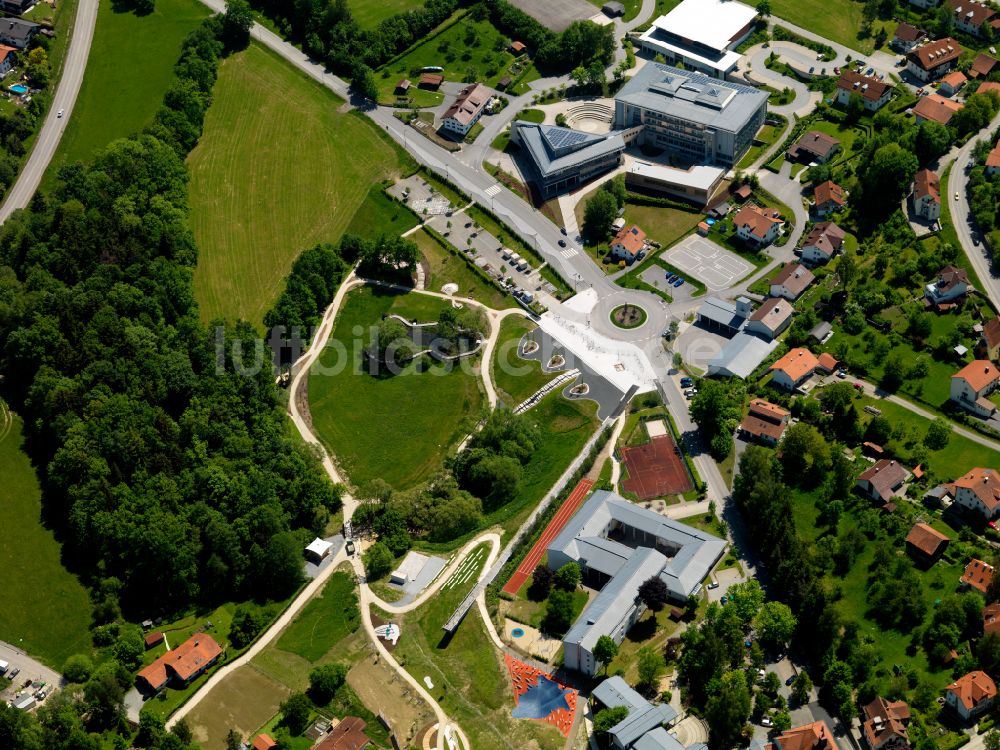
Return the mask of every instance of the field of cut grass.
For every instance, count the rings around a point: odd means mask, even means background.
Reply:
[[[258,325],[285,285],[285,277],[299,252],[319,242],[336,242],[364,202],[370,187],[400,170],[396,148],[371,123],[360,115],[339,112],[342,100],[255,43],[245,51],[227,59],[222,65],[201,141],[189,157],[191,225],[201,253],[193,281],[203,320],[241,318]]]
[[[352,578],[345,572],[338,571],[330,577],[320,596],[310,601],[289,627],[283,633],[277,643],[279,648],[315,662],[328,650],[331,644],[347,636],[360,626],[360,614]]]
[[[173,68],[179,56],[182,41],[211,11],[198,0],[159,0],[153,13],[146,16],[137,16],[130,12],[115,12],[113,2],[100,2],[96,29],[81,89],[61,142],[48,171],[47,181],[52,179],[60,166],[89,158],[98,150],[117,138],[124,137],[140,130],[151,121],[173,79]]]
[[[874,50],[874,41],[872,36],[862,40],[858,38],[862,23],[862,10],[863,4],[854,0],[771,0],[772,15],[778,18],[783,19],[849,48],[868,54]],[[879,22],[876,23],[873,34],[877,32]]]
[[[385,193],[381,185],[375,185],[370,189],[368,194],[356,211],[344,233],[375,240],[382,235],[401,235],[418,225],[418,220],[408,208]]]
[[[373,29],[382,21],[392,16],[422,7],[424,0],[349,0],[348,5],[354,18],[363,29]]]
[[[69,655],[90,650],[90,605],[87,592],[80,582],[61,565],[61,546],[41,522],[41,493],[37,477],[27,455],[22,452],[22,421],[0,401],[0,502],[0,526],[3,530],[4,541],[0,548],[0,587],[5,602],[0,609],[0,639],[19,647],[59,671]]]
[[[343,467],[351,482],[359,486],[379,477],[398,489],[415,486],[438,470],[451,449],[467,435],[479,417],[483,402],[478,376],[468,371],[470,367],[430,364],[426,356],[410,364],[399,375],[383,377],[371,376],[363,366],[362,350],[368,343],[369,330],[389,311],[417,321],[435,321],[446,302],[434,297],[368,287],[349,293],[338,316],[332,337],[308,378],[310,408],[316,432]]]

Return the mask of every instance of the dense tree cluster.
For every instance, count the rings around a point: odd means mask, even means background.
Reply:
[[[480,431],[473,436],[466,450],[459,454],[449,463],[461,487],[482,500],[484,509],[494,510],[512,500],[519,490],[524,465],[528,463],[539,440],[539,431],[533,423],[504,409],[497,409],[488,417]]]
[[[703,434],[711,436],[710,447],[712,455],[719,461],[729,455],[733,448],[734,442],[733,434],[742,417],[742,412],[746,395],[745,385],[740,379],[734,378],[727,380],[703,380],[699,385],[699,391],[691,401],[690,408],[691,417],[698,425]]]
[[[627,193],[623,178],[617,177],[604,183],[601,187],[587,202],[585,206],[583,233],[591,242],[598,243],[607,240],[612,228],[612,224],[625,204]]]
[[[991,176],[987,174],[984,165],[987,155],[995,144],[1000,138],[1000,133],[994,133],[992,137],[977,144],[975,153],[975,164],[969,176],[969,202],[972,215],[979,228],[985,233],[989,233],[1000,226],[1000,172]]]
[[[285,326],[287,331],[297,326],[304,328],[317,326],[321,320],[323,311],[330,303],[344,275],[345,265],[341,258],[338,247],[328,244],[320,244],[303,252],[294,262],[284,290],[264,319],[265,326],[270,329],[276,326]]]
[[[197,253],[187,222],[186,172],[181,151],[196,139],[221,52],[219,19],[210,19],[186,39],[177,69],[178,78],[148,134],[113,143],[89,164],[64,168],[53,194],[35,199],[30,210],[12,218],[0,229],[0,340],[5,397],[25,415],[27,446],[42,478],[46,518],[60,533],[68,561],[91,581],[121,581],[107,588],[97,613],[112,620],[118,597],[135,613],[239,597],[286,597],[300,582],[302,540],[322,530],[340,500],[313,457],[287,439],[268,359],[256,372],[237,369],[233,353],[254,352],[254,332],[244,325],[228,330],[225,345],[200,324],[190,281]]]

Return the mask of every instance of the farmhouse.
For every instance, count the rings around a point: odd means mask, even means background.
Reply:
[[[615,97],[615,128],[628,130],[641,127],[634,136],[638,144],[666,150],[690,163],[731,166],[750,148],[756,134],[764,123],[767,109],[767,92],[734,82],[718,80],[700,73],[650,62],[642,67],[621,89]],[[694,2],[716,2],[716,0],[685,0],[684,5]],[[711,29],[715,24],[704,24],[702,18],[698,24]],[[726,2],[725,6],[739,6],[737,2]]]
[[[763,301],[759,307],[749,318],[744,330],[748,333],[758,334],[768,340],[774,339],[790,326],[794,310],[791,304],[785,298],[769,298]]]
[[[882,459],[860,475],[856,482],[856,487],[860,493],[879,504],[884,505],[888,504],[894,496],[899,495],[905,481],[910,477],[910,473],[896,460]]]
[[[669,13],[654,20],[651,27],[639,37],[639,46],[649,51],[651,56],[662,55],[670,63],[682,62],[685,68],[702,72],[714,78],[725,79],[735,68],[742,56],[735,50],[752,32],[757,12],[754,8],[732,0],[684,0]]]
[[[867,76],[847,68],[843,68],[837,83],[837,92],[836,101],[842,105],[847,105],[852,95],[857,94],[861,99],[866,110],[874,112],[878,110],[891,99],[893,86],[873,76]]]
[[[637,595],[638,587],[652,576],[657,576],[666,584],[670,598],[680,603],[701,589],[701,583],[727,549],[725,541],[693,527],[674,521],[604,490],[593,494],[547,548],[547,565],[554,570],[571,561],[581,566],[584,584],[601,591],[583,611],[563,640],[565,667],[593,676],[600,666],[593,654],[593,649],[600,635],[609,635],[619,644],[642,613],[643,605]]]
[[[633,263],[644,249],[646,242],[646,233],[634,224],[621,229],[612,240],[610,246],[612,257],[624,261],[629,265]]]
[[[925,297],[933,303],[938,304],[955,301],[967,294],[970,288],[968,273],[963,269],[948,265],[941,269],[935,282],[925,287]]]
[[[914,213],[925,218],[929,221],[935,221],[939,219],[941,214],[941,207],[940,184],[937,175],[928,169],[924,169],[916,173],[912,189],[913,208]]]
[[[830,180],[828,180],[814,187],[814,210],[818,215],[823,216],[842,210],[846,205],[842,187]]]
[[[777,386],[789,390],[795,389],[812,376],[819,364],[818,360],[809,350],[800,347],[792,349],[771,366],[770,370],[773,374],[771,383]]]
[[[909,52],[927,37],[926,33],[913,25],[904,22],[899,24],[894,32],[892,44],[897,50],[905,54]]]
[[[733,222],[739,238],[745,242],[759,248],[770,244],[776,240],[784,224],[777,209],[773,208],[764,208],[754,205],[747,205],[740,209],[734,217]]]
[[[740,425],[740,431],[749,438],[773,446],[779,442],[788,424],[790,414],[788,410],[762,399],[752,399],[749,406],[749,412]]]
[[[786,151],[786,157],[791,161],[824,163],[834,156],[841,149],[840,140],[819,131],[808,131],[792,146]]]
[[[962,104],[948,99],[937,94],[931,94],[921,98],[913,108],[916,123],[920,124],[926,121],[931,121],[946,125],[950,122],[953,115],[962,108]]]
[[[315,746],[314,750],[362,750],[371,745],[371,741],[364,732],[366,724],[362,719],[352,716],[347,716],[338,723],[333,728],[320,743]]]
[[[934,562],[945,550],[950,540],[947,536],[925,523],[917,523],[912,528],[905,539],[908,552],[919,561],[926,564]]]
[[[168,651],[138,673],[137,680],[139,686],[153,692],[158,692],[172,682],[180,686],[186,685],[203,673],[218,661],[222,654],[222,649],[212,637],[205,633],[197,633],[171,651]]]
[[[908,704],[902,701],[890,702],[879,696],[870,703],[863,707],[863,715],[862,730],[869,750],[906,750],[909,746],[908,732],[907,728],[911,718],[911,714]]]
[[[606,679],[594,688],[591,694],[595,714],[603,708],[625,707],[628,711],[626,717],[607,732],[613,750],[680,750],[684,746],[666,731],[666,727],[670,727],[679,716],[669,704],[651,704],[617,675]]]
[[[625,175],[626,186],[645,192],[665,194],[687,200],[701,207],[708,205],[717,192],[727,171],[717,167],[697,165],[684,169],[635,161],[627,169]]]
[[[814,274],[806,267],[797,262],[787,264],[774,275],[769,281],[769,292],[771,297],[781,297],[793,302],[808,288],[815,278]]]
[[[812,265],[820,265],[828,262],[840,251],[847,233],[833,222],[822,222],[814,226],[801,248],[801,257],[803,261]]]
[[[968,721],[982,714],[992,706],[997,693],[995,682],[985,672],[975,671],[965,675],[949,685],[946,689],[945,701],[963,720]]]
[[[906,71],[921,81],[926,82],[938,79],[956,66],[961,53],[961,46],[955,39],[949,37],[929,42],[911,51],[907,56]]]
[[[993,519],[1000,515],[1000,475],[995,469],[978,467],[972,469],[960,478],[951,484],[950,493],[953,497],[956,504],[977,514],[988,521]]]
[[[489,90],[481,84],[471,84],[461,90],[454,102],[445,112],[441,126],[443,130],[457,134],[464,137],[479,120],[491,100],[492,96]]]
[[[1000,370],[988,360],[976,360],[963,368],[951,378],[950,395],[951,400],[976,415],[987,419],[998,407],[986,397],[995,390],[1000,379]]]
[[[992,565],[977,559],[972,559],[967,565],[959,582],[965,586],[976,589],[982,593],[986,593],[994,577],[995,569]]]
[[[511,142],[521,147],[526,162],[530,165],[527,176],[545,199],[572,190],[598,176],[621,165],[625,146],[621,133],[592,134],[552,125],[545,125],[518,120],[511,127]]]

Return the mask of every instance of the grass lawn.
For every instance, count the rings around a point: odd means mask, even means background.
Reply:
[[[425,288],[430,291],[440,292],[445,284],[453,283],[458,285],[457,296],[472,298],[493,309],[502,309],[517,306],[513,299],[479,276],[458,253],[445,248],[425,230],[421,229],[409,236],[417,245],[427,265],[427,274],[425,278]]]
[[[817,119],[808,126],[808,130],[815,130],[833,136],[841,142],[841,150],[831,160],[836,163],[853,154],[853,145],[856,140],[863,135],[863,131],[859,127]],[[804,168],[808,165],[798,165]]]
[[[513,407],[520,403],[536,392],[555,375],[543,371],[540,363],[523,359],[518,356],[518,344],[523,336],[537,327],[532,321],[520,316],[510,316],[503,320],[492,363],[492,377],[500,400]]]
[[[639,620],[629,631],[620,645],[618,653],[603,672],[612,675],[620,670],[624,671],[624,678],[630,685],[638,682],[637,654],[640,649],[649,646],[658,653],[662,652],[668,639],[675,633],[678,623],[670,619],[669,614],[672,607],[668,606],[658,612],[646,611]]]
[[[201,253],[193,281],[203,321],[221,317],[231,321],[240,318],[258,324],[285,286],[285,277],[298,253],[318,242],[336,242],[365,200],[371,185],[399,172],[400,162],[396,149],[365,117],[338,112],[342,100],[257,44],[223,62],[201,141],[189,157],[191,225]]]
[[[526,598],[520,598],[512,602],[507,614],[511,619],[540,629],[546,613],[546,603],[533,601]],[[589,596],[587,590],[579,588],[572,592],[572,614],[571,621],[575,621],[589,601]],[[525,585],[530,587],[531,579]]]
[[[441,66],[446,81],[455,82],[474,80],[493,88],[502,77],[508,75],[516,82],[521,77],[521,83],[514,83],[506,93],[516,95],[526,93],[526,83],[539,77],[532,64],[523,67],[507,49],[508,38],[487,20],[475,21],[468,15],[456,16],[457,20],[443,31],[382,66],[379,81],[379,101],[393,101],[396,83],[403,78],[409,78],[415,84],[423,67]]]
[[[754,143],[738,163],[737,169],[742,169],[747,167],[759,158],[764,152],[769,150],[777,141],[779,136],[785,131],[786,126],[782,126],[764,125],[755,138]]]
[[[0,485],[0,528],[4,528],[4,542],[0,550],[0,588],[4,593],[4,606],[0,608],[0,638],[17,646],[59,671],[67,657],[75,653],[90,651],[90,604],[87,592],[80,582],[61,565],[61,546],[41,522],[41,492],[37,477],[28,457],[22,450],[22,420],[8,411],[5,404],[0,400],[0,475],[5,479]]]
[[[654,206],[645,206],[626,203],[624,217],[627,224],[635,223],[646,232],[647,236],[652,240],[658,241],[665,248],[673,244],[695,228],[703,215],[695,211],[689,212],[674,208]]]
[[[368,329],[390,312],[421,321],[436,320],[445,303],[436,298],[367,287],[350,293],[339,313],[331,341],[314,366],[309,379],[309,403],[316,432],[343,467],[353,484],[360,486],[379,476],[398,490],[415,486],[439,469],[451,448],[465,437],[479,417],[483,403],[478,376],[468,373],[468,364],[453,367],[432,363],[424,356],[408,366],[400,375],[379,378],[368,374],[363,367],[362,349],[368,344]],[[356,327],[364,330],[360,336],[355,334]]]
[[[331,644],[345,637],[360,626],[360,617],[353,579],[346,572],[338,571],[330,577],[320,596],[310,601],[289,627],[282,634],[277,643],[278,648],[297,654],[314,663],[328,650]]]
[[[486,635],[484,626],[477,610],[472,610],[451,638],[443,638],[442,626],[471,587],[486,558],[484,544],[475,549],[482,550],[473,575],[465,584],[443,589],[426,604],[402,618],[401,628],[406,635],[400,639],[394,655],[416,679],[421,681],[428,675],[435,686],[431,693],[445,711],[459,722],[475,748],[507,748],[511,750],[535,746],[554,749],[563,747],[565,741],[555,728],[540,722],[512,719],[513,695],[505,669],[499,654]]]
[[[418,225],[419,221],[408,208],[385,193],[381,185],[371,186],[368,194],[357,210],[344,232],[373,240],[383,235],[401,235]]]
[[[80,93],[62,139],[48,171],[48,181],[53,180],[59,166],[90,158],[94,152],[116,139],[137,132],[151,121],[173,79],[173,68],[179,56],[182,41],[209,13],[209,9],[197,0],[159,0],[154,12],[146,16],[137,16],[130,12],[114,12],[115,2],[99,4],[97,24]]]
[[[349,0],[348,5],[354,18],[363,29],[373,29],[382,21],[392,16],[408,11],[415,10],[423,6],[423,0]]]
[[[858,38],[862,23],[862,4],[849,0],[772,0],[771,5],[775,21],[779,23],[778,18],[783,19],[852,49],[868,54],[874,50],[874,41],[872,37],[862,40]],[[877,33],[878,21],[872,33]]]

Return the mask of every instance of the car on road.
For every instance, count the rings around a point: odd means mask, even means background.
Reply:
[[[19,668],[16,667],[6,676],[12,681],[18,676],[20,672]]]
[[[561,239],[557,242],[559,246],[564,248],[568,246],[565,240]]]
[[[858,390],[859,391],[863,391],[864,387],[862,383],[858,382],[857,382],[853,384],[854,388]]]
[[[794,683],[796,679],[796,675],[793,675],[786,679],[785,684],[786,686],[790,686]]]
[[[870,76],[874,73],[874,67],[870,67],[865,71],[865,75]]]
[[[957,190],[954,194],[954,200],[959,200],[959,193]]]
[[[57,117],[60,118],[62,118],[64,114],[64,110],[63,109],[59,109],[57,113]]]
[[[564,227],[562,227],[561,230],[560,229],[562,235],[567,236],[568,236],[567,229]]]
[[[715,581],[713,581],[708,584],[707,588],[711,590],[719,587],[719,583]]]
[[[689,388],[693,386],[694,382],[691,377],[685,376],[680,379],[680,384],[682,388]]]
[[[349,557],[350,556],[354,555],[355,551],[355,545],[353,540],[347,540],[345,547],[346,553]]]

